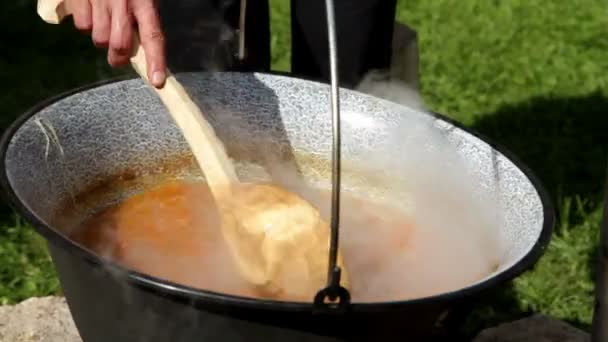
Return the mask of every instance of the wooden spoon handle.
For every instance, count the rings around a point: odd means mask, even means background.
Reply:
[[[213,128],[202,113],[199,108],[173,74],[167,70],[167,78],[164,87],[158,88],[151,86],[155,91],[168,110],[187,141],[200,167],[203,171],[208,183],[215,195],[219,196],[224,189],[231,184],[237,183],[238,179],[232,163],[225,151],[224,146],[217,136]],[[143,48],[135,36],[134,43],[135,52],[131,59],[132,66],[141,77],[148,82],[146,61]]]
[[[232,163],[227,154],[222,143],[216,135],[213,128],[183,87],[170,71],[166,70],[167,77],[165,85],[161,88],[152,87],[166,107],[184,136],[206,178],[209,185],[217,197],[228,185],[239,182]],[[38,0],[37,11],[40,17],[48,23],[57,24],[71,14],[62,0]],[[144,51],[136,35],[134,35],[133,54],[130,61],[132,66],[142,79],[150,84],[147,74],[147,67]]]
[[[59,24],[65,17],[69,15],[67,8],[64,3],[64,0],[39,0],[37,3],[37,11],[40,17],[46,22],[50,24]]]

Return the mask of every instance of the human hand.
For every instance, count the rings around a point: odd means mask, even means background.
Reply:
[[[147,69],[147,75],[152,84],[157,87],[163,87],[166,77],[165,41],[155,0],[64,0],[68,12],[72,13],[75,26],[80,30],[91,34],[94,44],[98,47],[108,49],[107,59],[109,64],[114,67],[127,64],[132,54],[133,42],[133,35],[136,29],[146,57]]]

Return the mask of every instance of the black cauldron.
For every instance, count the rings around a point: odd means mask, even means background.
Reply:
[[[460,305],[483,292],[515,277],[532,266],[542,254],[549,241],[554,220],[547,194],[533,175],[517,159],[466,129],[438,115],[420,112],[353,91],[342,90],[343,169],[348,173],[348,165],[365,163],[369,152],[393,154],[395,158],[404,158],[413,147],[408,141],[406,128],[417,121],[427,121],[473,169],[472,181],[483,192],[495,196],[502,223],[496,225],[502,248],[499,268],[489,277],[467,287],[430,297],[413,300],[375,303],[351,303],[345,311],[317,311],[311,303],[296,303],[244,298],[190,288],[133,271],[99,257],[68,238],[71,221],[93,210],[79,194],[104,182],[109,176],[167,171],[157,166],[188,155],[189,148],[155,94],[138,79],[121,79],[81,88],[46,101],[20,117],[4,135],[1,146],[2,184],[10,202],[47,240],[69,307],[82,338],[87,342],[220,341],[314,341],[363,340],[424,340]],[[243,73],[184,73],[177,76],[211,120],[231,156],[242,163],[265,164],[268,154],[289,160],[309,182],[329,187],[330,163],[310,163],[310,155],[331,156],[331,122],[328,85],[276,75]],[[362,178],[343,176],[343,185],[356,192],[377,194],[397,201],[404,196],[393,185],[406,175],[397,176],[369,184]],[[136,191],[107,183],[97,198],[106,206]],[[388,133],[404,128],[404,139],[391,141],[390,147],[382,151]],[[75,204],[66,213],[65,203]]]

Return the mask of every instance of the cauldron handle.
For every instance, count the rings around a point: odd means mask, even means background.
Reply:
[[[332,162],[332,186],[331,209],[331,228],[328,271],[327,287],[319,291],[315,297],[314,304],[317,310],[337,309],[341,311],[346,309],[350,303],[350,295],[347,289],[340,285],[341,270],[337,263],[339,239],[340,211],[341,169],[341,148],[340,115],[339,89],[337,45],[335,17],[333,0],[326,0],[326,14],[327,18],[330,64],[331,99],[333,151]],[[329,303],[325,302],[327,298],[331,301]]]

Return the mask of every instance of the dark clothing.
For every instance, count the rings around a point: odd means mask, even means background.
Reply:
[[[235,57],[238,49],[238,37],[235,33],[239,26],[240,0],[211,0],[206,4],[201,0],[183,0],[181,6],[176,6],[177,0],[163,0],[161,4],[161,17],[166,28],[168,39],[169,64],[177,64],[178,69],[213,69],[259,71],[270,71],[270,21],[268,0],[247,0],[245,39],[246,59],[239,64]],[[355,87],[366,72],[372,69],[386,69],[390,67],[393,28],[395,17],[396,0],[335,0],[340,82],[342,87]],[[329,82],[329,62],[325,0],[291,0],[292,60],[292,72],[294,76],[325,82]],[[207,38],[207,44],[197,42],[199,38]],[[191,6],[197,6],[199,10],[194,10]],[[206,56],[203,62],[199,56]]]
[[[340,84],[346,87],[355,87],[366,72],[372,69],[385,69],[390,66],[391,48],[395,14],[396,0],[335,0],[336,32],[338,47],[338,53]],[[297,76],[329,81],[329,54],[324,0],[291,0],[292,16],[292,73]]]

